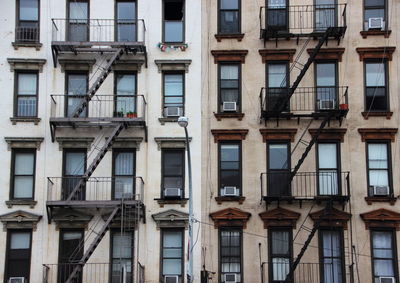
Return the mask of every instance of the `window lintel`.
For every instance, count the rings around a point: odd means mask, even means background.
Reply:
[[[389,140],[392,142],[396,141],[395,140],[395,136],[399,129],[395,128],[359,128],[358,131],[361,136],[362,143],[363,142],[365,142],[369,140]]]
[[[390,61],[392,61],[392,55],[396,48],[397,47],[371,47],[363,48],[359,47],[361,48],[356,48],[356,50],[359,55],[359,59],[360,61],[364,61],[366,59],[386,59]]]

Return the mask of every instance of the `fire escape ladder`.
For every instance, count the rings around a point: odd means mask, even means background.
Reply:
[[[82,99],[80,103],[74,111],[71,117],[78,118],[87,106],[89,102],[93,97],[104,81],[112,70],[112,65],[122,56],[124,52],[124,48],[121,48],[116,51],[103,69],[99,76],[87,92],[85,97]]]
[[[76,265],[71,273],[65,283],[71,283],[75,282],[74,280],[79,274],[82,271],[83,267],[87,262],[99,244],[106,233],[112,221],[117,215],[120,209],[120,206],[116,206],[106,221],[89,247],[81,259]]]
[[[86,171],[82,177],[74,188],[71,193],[68,197],[66,201],[70,201],[73,200],[74,195],[80,191],[83,187],[85,183],[91,176],[103,158],[118,136],[125,127],[125,123],[119,123],[114,129],[110,136],[105,143],[98,153],[96,157],[93,160],[91,164]]]

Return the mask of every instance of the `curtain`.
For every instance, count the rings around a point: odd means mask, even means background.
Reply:
[[[387,158],[388,154],[387,149],[387,144],[368,144],[368,150],[369,178],[369,182],[371,186],[389,186],[388,169],[388,162]]]
[[[375,276],[387,276],[389,277],[394,276],[393,257],[392,236],[392,232],[388,231],[372,231],[372,238],[373,246],[374,268]]]
[[[333,143],[332,144],[328,144],[322,143],[324,144],[318,144],[318,157],[319,173],[318,177],[319,185],[319,193],[322,195],[331,195],[338,194],[338,184],[337,159],[337,145]]]
[[[132,152],[121,152],[117,154],[115,161],[115,175],[134,175],[133,161],[134,153]]]
[[[179,231],[169,231],[163,233],[163,275],[179,275],[183,272],[181,270],[182,260],[182,233]]]
[[[336,231],[322,231],[322,240],[324,263],[324,283],[342,283],[342,277],[341,246],[341,239],[340,232]]]

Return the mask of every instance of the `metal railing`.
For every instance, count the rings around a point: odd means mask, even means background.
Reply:
[[[40,34],[40,30],[39,27],[29,27],[17,26],[15,29],[15,41],[18,43],[39,43]]]
[[[270,172],[260,174],[261,188],[261,198],[277,198],[275,199],[283,198],[306,199],[325,198],[350,197],[350,172],[337,172],[333,170],[322,170],[318,172],[298,172],[290,182],[291,172],[286,171]]]
[[[106,95],[96,94],[89,102],[87,107],[80,117],[97,118],[128,118],[137,119],[137,118],[145,120],[147,104],[144,95]],[[75,108],[79,105],[80,102],[86,95],[69,95],[63,94],[61,95],[51,95],[51,107],[50,118],[66,118],[74,113]]]
[[[59,18],[55,19],[52,19],[52,42],[77,42],[110,43],[118,42],[127,44],[132,43],[144,45],[145,41],[146,26],[143,19],[131,20],[103,19],[64,19]]]
[[[337,87],[297,87],[290,99],[290,103],[284,108],[284,112],[315,112],[341,110],[348,110],[348,86],[339,86]],[[280,108],[283,103],[287,103],[287,99],[289,91],[289,88],[268,88],[262,87],[260,93],[260,97],[261,113],[266,114],[270,113],[272,114]]]
[[[127,177],[90,177],[88,180],[78,193],[76,193],[72,201],[97,201],[120,200],[134,200],[143,202],[144,192],[144,182],[142,177],[135,177],[131,178]],[[48,188],[47,197],[47,201],[61,201],[66,200],[77,184],[78,184],[81,177],[77,176],[75,177],[47,177],[47,184]]]
[[[346,27],[346,12],[347,4],[336,4],[314,5],[302,5],[282,6],[278,4],[277,5],[270,7],[261,6],[259,15],[261,35],[262,37],[264,33],[275,33],[279,32],[297,34],[297,35],[324,32],[329,28],[341,28]]]

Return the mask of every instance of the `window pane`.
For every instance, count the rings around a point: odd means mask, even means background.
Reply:
[[[328,259],[324,259],[324,283],[340,283],[343,281],[342,278],[343,277],[342,272],[342,268],[341,259],[336,259],[326,258]]]
[[[337,145],[333,143],[334,144],[329,144],[322,143],[318,144],[318,164],[320,169],[329,168],[337,168]]]
[[[115,163],[115,175],[134,175],[134,170],[133,166],[134,154],[133,152],[118,152],[117,154],[116,152]]]
[[[273,280],[278,281],[285,281],[286,277],[289,272],[290,263],[290,259],[288,258],[274,258],[272,259],[273,267]]]
[[[323,256],[326,257],[341,257],[341,253],[340,232],[336,231],[324,231],[322,232],[323,250]]]
[[[322,195],[333,195],[338,194],[338,174],[336,170],[319,170],[318,174],[318,178],[319,194]]]
[[[221,9],[239,9],[239,5],[238,0],[221,0]]]
[[[388,168],[388,164],[387,160],[388,156],[387,148],[387,144],[368,144],[368,150],[369,168],[378,169],[384,169]]]
[[[22,21],[38,21],[38,0],[19,0],[19,5],[20,5],[19,9],[20,19]]]
[[[163,275],[180,275],[181,273],[181,259],[164,259],[163,262]]]
[[[286,0],[268,0],[268,7],[271,8],[285,8],[286,6]]]
[[[83,74],[72,74],[68,75],[68,87],[67,91],[69,95],[73,95],[86,94],[87,86],[87,75]]]
[[[287,231],[274,231],[271,233],[272,241],[272,253],[274,254],[285,255],[289,255],[289,232]]]
[[[179,74],[165,74],[164,77],[164,95],[167,96],[182,96],[183,94],[183,75]]]
[[[120,74],[118,75],[117,76],[117,95],[134,95],[136,92],[136,75],[132,75],[124,74],[125,75]]]
[[[385,0],[364,0],[365,6],[365,7],[376,6],[384,6],[385,4]]]
[[[222,11],[224,12],[220,12],[220,32],[223,33],[238,33],[239,31],[239,12],[235,11]]]
[[[239,145],[221,145],[221,161],[239,161]]]
[[[112,257],[115,258],[131,258],[132,256],[132,234],[123,233],[122,236],[120,232],[116,233],[113,233],[113,252]]]
[[[316,63],[317,79],[317,86],[335,86],[336,84],[336,71],[335,64],[333,63],[318,63],[317,65]]]
[[[389,277],[393,277],[394,275],[393,261],[391,260],[383,260],[375,259],[374,262],[374,268],[375,276]]]
[[[388,175],[388,171],[386,170],[369,170],[369,182],[370,186],[388,186],[389,184]]]
[[[222,65],[220,66],[221,78],[223,80],[235,80],[239,79],[239,66],[237,65]]]
[[[15,156],[15,174],[18,175],[32,175],[34,172],[34,154],[32,153],[16,153]]]
[[[117,9],[118,19],[121,20],[121,19],[126,20],[132,20],[136,18],[136,3],[134,2],[118,2],[117,5]]]
[[[10,249],[29,249],[30,247],[30,233],[21,233],[17,232],[19,233],[12,233],[11,236],[11,240]]]
[[[335,0],[316,0],[316,5],[333,5],[335,4]]]
[[[368,63],[365,65],[366,69],[366,86],[385,86],[385,63]]]
[[[70,5],[69,18],[72,19],[87,19],[88,17],[88,3],[84,2],[72,2],[71,0]]]
[[[168,42],[182,42],[183,40],[183,23],[179,21],[180,22],[165,22],[165,41]]]
[[[269,147],[269,153],[268,151],[269,159],[269,168],[272,169],[287,169],[288,167],[288,148],[286,144],[270,144]]]
[[[286,87],[287,85],[287,81],[286,74],[287,68],[286,64],[271,64],[269,65],[268,66],[268,87]]]
[[[63,241],[65,241],[80,240],[82,238],[82,234],[79,232],[64,232],[63,235]]]
[[[178,231],[169,231],[163,233],[163,244],[164,248],[169,248],[182,247],[182,232]]]
[[[17,116],[20,117],[32,117],[37,115],[36,112],[37,97],[18,97],[17,102]]]
[[[14,198],[31,198],[33,197],[32,192],[33,194],[33,177],[31,176],[16,176],[14,179]]]
[[[117,199],[127,198],[131,198],[133,197],[133,193],[134,179],[131,177],[115,177],[115,193],[114,198]]]
[[[18,95],[36,95],[37,93],[37,75],[35,74],[18,74]]]
[[[86,153],[82,152],[67,152],[66,154],[65,169],[65,174],[68,175],[82,175],[84,174],[85,166],[85,159]]]
[[[183,161],[182,157],[183,157],[181,152],[165,152],[164,155],[164,174],[167,175],[182,175],[183,173]]]

